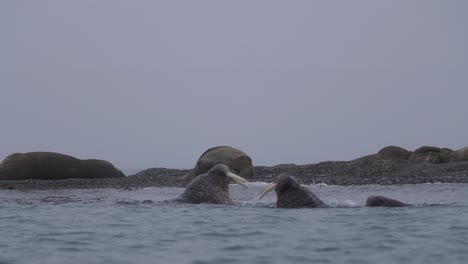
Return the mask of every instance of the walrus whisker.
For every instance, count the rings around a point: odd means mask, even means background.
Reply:
[[[246,183],[248,182],[247,180],[233,173],[229,172],[227,172],[227,176],[233,180],[233,181],[246,188],[250,188],[249,187]]]
[[[261,190],[259,200],[261,200],[263,196],[267,194],[269,192],[275,189],[276,188],[276,184],[277,183],[274,182],[270,183]]]

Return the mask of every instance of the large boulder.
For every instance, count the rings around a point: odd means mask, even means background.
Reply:
[[[17,153],[7,156],[0,164],[0,180],[17,180],[32,179],[55,180],[73,178],[88,178],[92,179],[99,178],[113,178],[126,177],[122,172],[114,167],[110,162],[103,160],[90,159],[86,160],[81,160],[74,157],[63,154],[51,152],[31,152],[27,153]]]
[[[252,160],[247,154],[240,150],[229,146],[218,146],[209,149],[204,152],[199,158],[194,168],[181,178],[181,180],[186,181],[190,181],[200,174],[204,174],[206,173],[217,164],[223,164],[229,167],[233,172],[246,179],[251,179],[254,173],[253,165]]]

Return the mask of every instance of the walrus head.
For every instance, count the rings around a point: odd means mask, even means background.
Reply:
[[[259,200],[270,191],[275,190],[277,197],[277,208],[290,208],[313,207],[326,207],[326,205],[314,194],[306,188],[301,186],[297,180],[291,175],[287,173],[283,173],[278,176],[275,181],[269,184],[262,189],[260,195]]]
[[[223,164],[216,165],[206,173],[198,176],[188,185],[186,189],[176,200],[180,202],[197,204],[201,203],[224,204],[235,204],[229,196],[229,185],[232,180],[248,189],[247,180],[229,171],[229,168]]]
[[[394,199],[389,198],[382,196],[370,196],[366,201],[366,206],[371,207],[405,207],[410,205]]]
[[[231,180],[232,180],[238,184],[248,188],[247,181],[247,180],[229,171],[229,167],[223,164],[217,164],[205,174],[207,179],[209,179],[212,184],[218,184],[223,187],[227,188]]]

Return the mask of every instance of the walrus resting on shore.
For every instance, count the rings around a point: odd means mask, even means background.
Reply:
[[[113,178],[126,177],[122,172],[114,167],[110,162],[103,160],[90,159],[86,160],[81,160],[74,157],[58,153],[50,152],[31,152],[27,153],[17,153],[7,156],[0,164],[0,180],[20,180],[31,179],[54,180],[74,178],[88,178],[92,179],[99,178]]]
[[[372,154],[361,157],[357,159],[352,160],[352,162],[364,162],[380,160],[406,160],[410,157],[411,152],[403,148],[396,146],[388,146],[379,150],[376,154]]]
[[[378,151],[377,155],[380,155],[380,159],[385,160],[407,160],[409,157],[411,153],[407,150],[403,148],[396,146],[387,146]]]
[[[325,203],[320,200],[316,195],[306,188],[300,185],[298,181],[294,177],[287,173],[283,173],[278,176],[275,181],[269,184],[262,189],[260,195],[259,200],[270,191],[275,190],[277,197],[277,201],[276,206],[279,208],[301,208],[324,207],[329,207]],[[379,206],[388,207],[397,207],[410,206],[406,204],[399,201],[381,196],[372,196],[367,199],[366,206],[375,207]]]
[[[228,187],[231,180],[247,188],[248,188],[247,181],[243,178],[233,173],[229,172],[229,168],[223,164],[218,164],[206,173],[198,176],[190,183],[182,194],[178,197],[167,201],[172,202],[176,202],[197,204],[204,203],[233,205],[234,203],[230,197]]]
[[[463,147],[454,152],[453,153],[452,157],[451,162],[457,162],[468,161],[468,147]]]
[[[186,182],[190,181],[197,176],[205,173],[209,171],[214,166],[218,164],[223,164],[229,167],[230,170],[235,173],[242,177],[247,179],[251,179],[254,173],[253,165],[252,160],[249,156],[242,151],[238,149],[228,146],[218,146],[209,149],[204,152],[199,158],[194,168],[181,178],[179,179]]]
[[[372,154],[361,157],[357,159],[352,160],[352,162],[369,162],[381,160],[405,160],[410,161],[416,163],[420,163],[427,162],[437,164],[442,163],[446,163],[454,159],[451,159],[455,153],[452,149],[446,148],[441,148],[433,146],[423,146],[413,151],[409,151],[403,148],[396,146],[387,146],[378,151],[376,154]]]

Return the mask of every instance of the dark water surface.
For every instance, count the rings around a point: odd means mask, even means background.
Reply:
[[[325,202],[337,207],[321,209],[274,209],[275,194],[269,194],[259,203],[257,195],[264,183],[253,183],[249,191],[236,186],[230,186],[231,194],[240,206],[167,204],[158,204],[159,201],[177,196],[183,190],[175,188],[148,188],[130,191],[109,189],[42,191],[0,191],[0,221],[2,233],[0,237],[0,263],[247,263],[468,263],[468,184],[428,184],[393,186],[308,186]],[[362,207],[367,196],[374,194],[384,195],[419,205],[406,208],[370,208]]]

